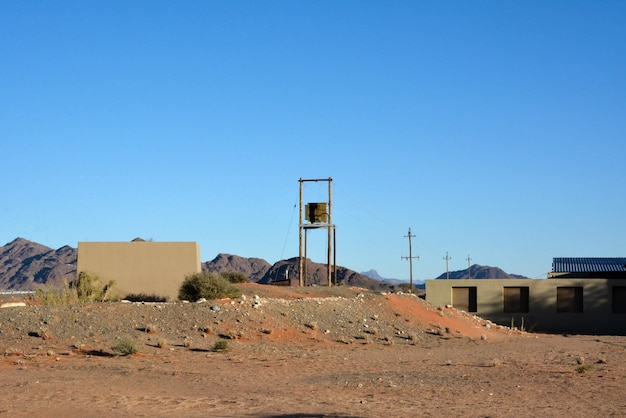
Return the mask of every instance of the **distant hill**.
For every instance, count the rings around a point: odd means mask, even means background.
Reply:
[[[371,278],[375,280],[382,281],[392,285],[398,285],[402,283],[408,283],[407,281],[393,278],[385,278],[381,276],[380,275],[375,269],[370,269],[369,271],[359,273],[361,274]]]
[[[378,280],[387,280],[378,274],[380,273],[373,269],[371,269],[369,270],[365,272],[363,272],[359,273],[362,274],[373,279]]]
[[[483,266],[476,264],[471,266],[469,270],[470,276],[468,274],[468,269],[449,272],[449,279],[466,279],[470,277],[473,279],[526,279],[527,277],[520,275],[506,273],[505,271],[497,267]],[[447,279],[447,274],[443,273],[435,279]]]
[[[203,270],[215,272],[240,272],[246,275],[252,281],[262,284],[270,284],[289,280],[293,286],[299,284],[299,258],[295,257],[287,260],[282,260],[271,266],[263,260],[251,258],[245,258],[221,253],[215,260],[203,264]],[[377,290],[392,290],[393,285],[373,279],[344,267],[337,266],[337,283]],[[311,259],[306,259],[306,276],[304,280],[306,285],[319,285],[323,286],[328,284],[328,276],[326,264],[312,262]]]
[[[75,279],[76,273],[77,250],[68,246],[64,246],[56,250],[22,238],[18,238],[0,248],[0,290],[33,290],[47,284],[54,286],[61,285],[64,281],[69,282]]]
[[[202,271],[215,272],[219,273],[224,272],[238,272],[244,274],[250,281],[257,282],[263,278],[271,266],[269,263],[262,259],[256,258],[245,258],[233,255],[219,253],[212,261],[208,262],[202,263]]]

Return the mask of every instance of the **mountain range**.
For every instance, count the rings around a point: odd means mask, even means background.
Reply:
[[[22,238],[18,238],[0,248],[0,290],[33,290],[39,286],[50,285],[55,286],[60,285],[64,282],[70,282],[76,278],[77,250],[67,245],[55,250],[40,244]]]
[[[0,291],[28,291],[47,285],[56,287],[75,280],[77,273],[77,249],[67,245],[55,250],[44,245],[21,238],[17,238],[0,248]],[[239,272],[248,277],[250,281],[262,284],[291,281],[298,284],[299,261],[297,257],[280,261],[272,265],[260,258],[247,258],[220,253],[211,261],[203,262],[201,266],[203,271],[220,273],[225,272]],[[337,266],[336,283],[373,289],[390,290],[402,285],[403,281],[396,279],[384,279],[374,270],[362,273],[358,273],[345,267]],[[306,283],[310,285],[326,285],[328,280],[326,265],[306,259]],[[472,278],[522,278],[522,276],[510,275],[496,267],[473,265],[470,270]],[[451,279],[467,278],[467,269],[449,273]],[[445,273],[437,278],[447,278]]]

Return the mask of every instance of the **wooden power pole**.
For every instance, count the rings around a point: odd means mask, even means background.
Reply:
[[[451,257],[449,257],[448,253],[446,250],[446,254],[444,258],[443,258],[446,262],[446,279],[449,279],[449,259],[450,261]]]
[[[411,234],[411,230],[409,226],[408,233],[409,234],[404,237],[408,237],[409,243],[409,257],[401,256],[401,259],[408,259],[410,264],[410,283],[409,292],[412,293],[413,291],[413,267],[412,262],[413,258],[415,258],[419,259],[419,256],[413,257],[412,254],[412,243],[411,238],[416,236]]]

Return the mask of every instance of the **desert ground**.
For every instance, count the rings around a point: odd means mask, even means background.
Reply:
[[[626,336],[554,335],[523,332],[499,326],[449,307],[436,307],[411,294],[386,294],[353,287],[276,287],[242,283],[242,298],[196,303],[109,303],[48,307],[18,297],[4,298],[0,303],[25,301],[27,305],[0,308],[0,416],[14,417],[394,417],[434,416],[439,417],[536,417],[617,417],[626,416]],[[114,348],[122,342],[131,342],[137,353],[121,356]]]

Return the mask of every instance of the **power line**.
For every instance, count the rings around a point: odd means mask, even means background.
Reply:
[[[283,260],[284,256],[285,250],[289,236],[289,235],[292,225],[295,213],[297,206],[297,200],[294,204],[292,212],[291,217],[285,238],[280,258],[280,260]]]

